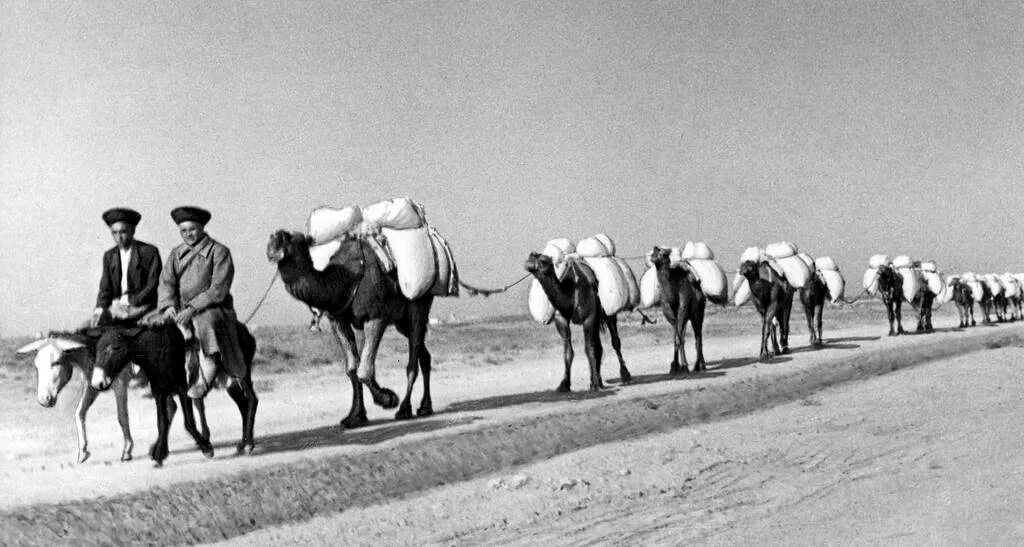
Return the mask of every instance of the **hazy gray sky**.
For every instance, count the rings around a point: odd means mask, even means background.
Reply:
[[[880,252],[935,259],[945,271],[1024,271],[1024,185],[1024,5],[1018,2],[408,2],[49,2],[0,0],[0,230],[5,248],[0,259],[0,335],[72,326],[87,316],[95,300],[103,251],[113,244],[99,214],[110,206],[129,205],[144,214],[136,236],[167,251],[180,241],[168,212],[180,204],[198,204],[214,212],[207,231],[233,250],[237,271],[233,290],[239,315],[248,315],[274,272],[263,252],[269,233],[278,228],[301,230],[312,207],[366,203],[406,194],[425,204],[429,219],[451,242],[464,280],[482,286],[500,286],[521,276],[523,258],[551,238],[610,233],[623,255],[640,255],[654,244],[706,239],[728,270],[746,246],[787,238],[811,254],[834,256],[856,292],[869,254]],[[501,297],[438,299],[435,316],[526,312],[524,287]],[[277,286],[254,323],[304,322],[306,309]]]

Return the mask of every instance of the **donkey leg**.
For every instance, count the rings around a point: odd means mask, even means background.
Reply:
[[[118,421],[122,431],[124,443],[121,457],[121,461],[130,461],[132,458],[133,440],[131,435],[127,407],[127,395],[129,379],[127,375],[121,373],[114,381],[112,388],[114,392],[116,403]]]
[[[167,443],[167,438],[170,421],[168,414],[168,395],[163,393],[154,393],[154,399],[156,407],[157,427],[158,435],[157,439],[150,448],[150,456],[154,463],[154,467],[161,467],[168,454]]]
[[[179,390],[178,397],[182,407],[182,415],[185,429],[194,440],[204,456],[211,459],[214,455],[214,450],[209,440],[203,437],[196,427],[195,418],[193,412],[193,399],[189,397],[186,389]],[[164,456],[167,456],[166,447],[166,436],[164,442]]]
[[[83,463],[89,458],[90,454],[87,447],[86,421],[86,415],[96,398],[98,391],[91,387],[90,383],[86,380],[84,387],[79,403],[76,410],[75,419],[78,435],[78,463]]]
[[[199,430],[201,435],[208,440],[210,439],[210,432],[206,418],[205,405],[205,398],[199,398],[197,399],[193,399],[193,404],[198,416],[199,424]]]
[[[563,379],[556,389],[557,392],[569,392],[571,389],[571,365],[574,358],[574,353],[571,341],[571,334],[569,322],[561,316],[556,314],[555,320],[556,330],[562,339],[563,343],[564,373]]]
[[[628,384],[631,380],[631,375],[626,365],[621,349],[621,342],[617,326],[617,317],[613,315],[606,317],[605,322],[609,332],[612,346],[617,356],[620,367],[620,380],[622,384]]]

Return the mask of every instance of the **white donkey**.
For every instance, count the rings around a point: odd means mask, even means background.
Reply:
[[[38,376],[37,397],[38,403],[44,407],[50,408],[55,405],[58,393],[71,379],[74,367],[81,370],[86,379],[76,413],[76,421],[78,436],[78,463],[85,462],[90,455],[87,444],[85,418],[98,393],[91,385],[88,376],[92,373],[95,357],[92,350],[84,342],[69,334],[52,334],[39,339],[17,350],[18,354],[36,353],[34,361]],[[118,421],[121,427],[124,439],[121,461],[127,461],[132,459],[133,440],[130,432],[127,408],[127,390],[133,367],[126,367],[114,381],[112,387],[116,401]],[[171,417],[175,409],[171,410]]]

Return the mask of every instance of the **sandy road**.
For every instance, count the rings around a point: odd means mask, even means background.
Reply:
[[[746,416],[626,442],[600,445],[458,484],[437,488],[406,499],[352,510],[303,523],[264,530],[237,538],[232,544],[492,544],[496,545],[579,544],[845,544],[1020,544],[1024,539],[1024,381],[1024,348],[1012,347],[969,354],[818,392],[805,399]]]

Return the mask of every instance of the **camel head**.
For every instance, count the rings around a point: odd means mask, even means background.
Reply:
[[[755,280],[760,276],[758,263],[752,260],[747,260],[740,264],[738,272],[741,276],[749,280]]]
[[[651,262],[657,269],[661,269],[669,267],[671,263],[671,249],[663,248],[654,245],[650,256]]]
[[[540,274],[554,273],[554,264],[550,256],[535,252],[531,252],[524,264],[525,271],[535,275]]]
[[[288,232],[284,230],[279,230],[271,235],[267,247],[267,257],[270,262],[278,263],[287,257],[302,256],[303,254],[308,255],[309,251],[310,241],[308,237],[298,232]]]

